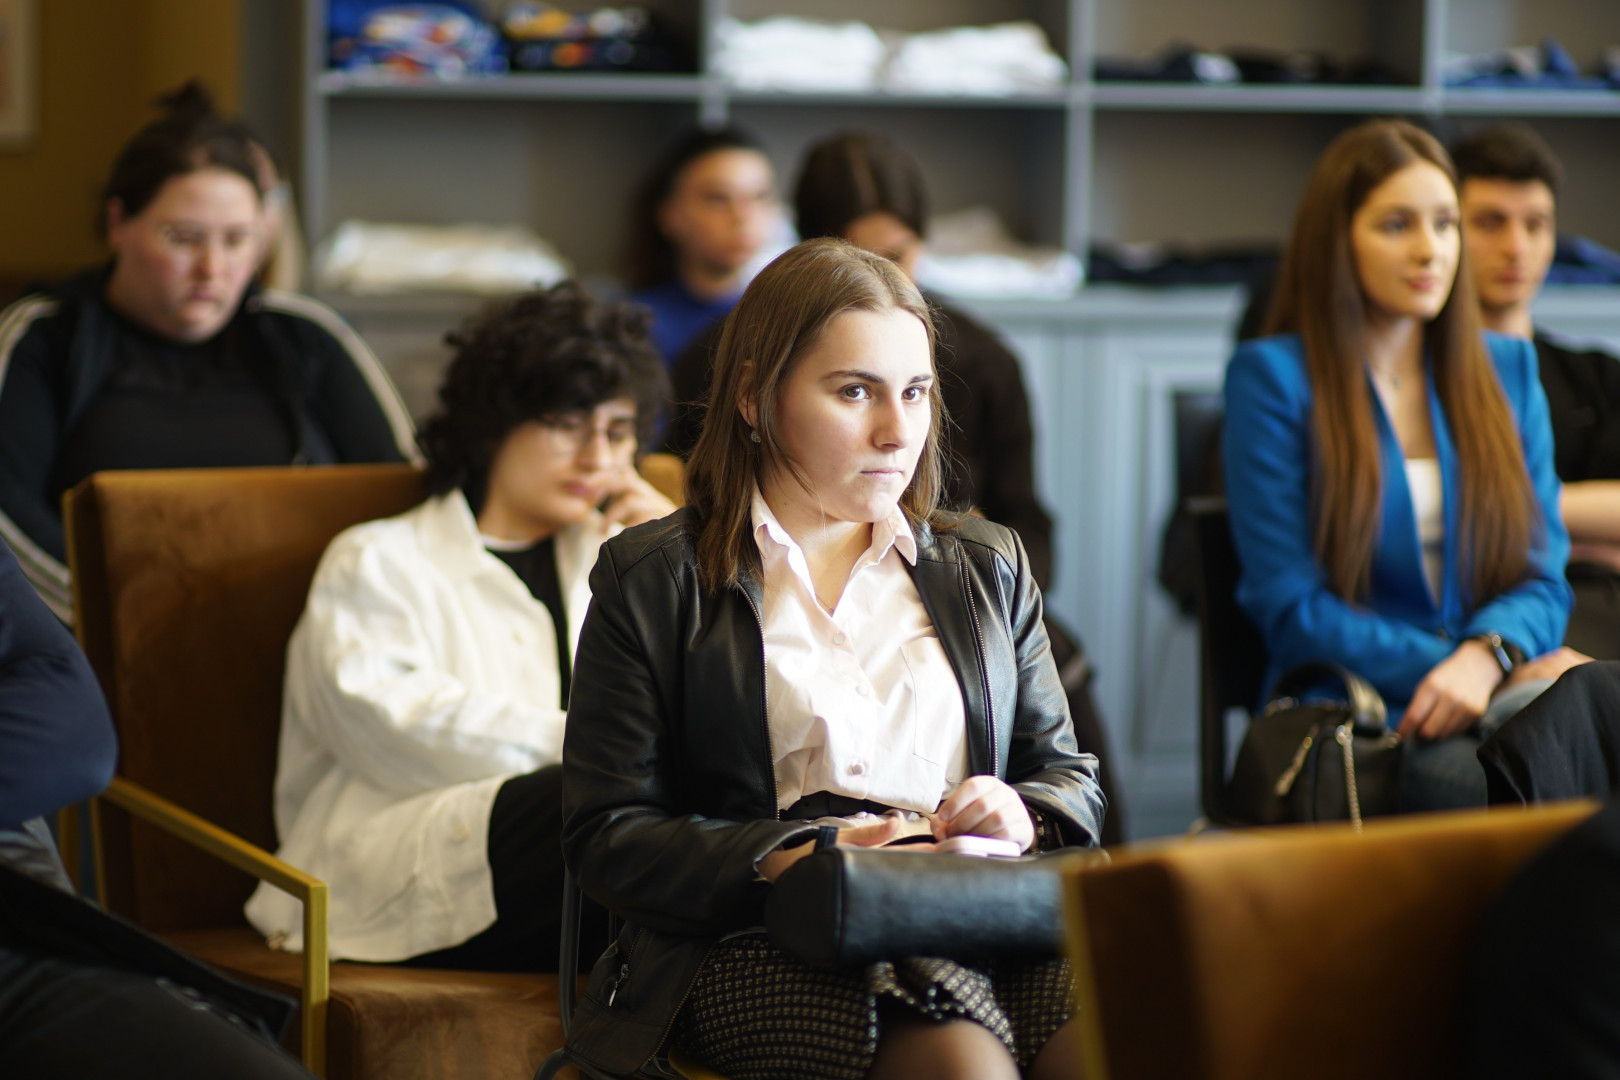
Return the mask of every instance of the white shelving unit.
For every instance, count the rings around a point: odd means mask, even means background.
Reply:
[[[613,270],[620,213],[634,183],[676,131],[693,122],[734,119],[760,130],[784,179],[790,178],[806,143],[844,126],[878,127],[913,147],[934,180],[940,209],[988,201],[1027,239],[1084,253],[1091,241],[1202,240],[1280,238],[1308,164],[1338,129],[1364,115],[1406,115],[1429,121],[1445,136],[1490,117],[1582,120],[1551,135],[1576,174],[1611,175],[1620,164],[1620,140],[1603,119],[1620,119],[1620,91],[1449,90],[1440,84],[1440,61],[1447,51],[1478,51],[1556,36],[1578,53],[1620,41],[1620,6],[1587,0],[1231,0],[826,0],[661,0],[650,5],[676,29],[695,61],[686,74],[548,73],[410,83],[355,76],[326,68],[326,0],[304,0],[302,198],[313,239],[346,216],[403,216],[422,221],[521,219],[557,243],[587,275]],[[905,31],[1027,18],[1041,24],[1073,75],[1063,89],[995,99],[930,95],[747,92],[735,90],[708,70],[715,28],[726,14],[750,20],[785,13],[857,19]],[[1205,85],[1092,81],[1095,57],[1144,55],[1174,39],[1217,50],[1241,45],[1377,60],[1406,77],[1404,85]],[[1620,213],[1611,197],[1574,186],[1566,207],[1586,234],[1620,247]],[[1200,227],[1174,225],[1187,199],[1156,175],[1196,184]],[[424,179],[399,191],[380,192],[376,178],[407,166]],[[555,182],[564,174],[587,178],[588,204],[574,200],[577,184]]]

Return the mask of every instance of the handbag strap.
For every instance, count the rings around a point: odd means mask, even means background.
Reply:
[[[1351,714],[1351,724],[1358,734],[1382,734],[1386,729],[1387,709],[1382,697],[1374,687],[1362,677],[1339,664],[1325,661],[1311,661],[1294,666],[1279,676],[1265,699],[1269,702],[1281,698],[1298,698],[1326,680],[1343,685]]]

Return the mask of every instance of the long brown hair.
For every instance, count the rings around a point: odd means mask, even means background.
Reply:
[[[1361,292],[1351,240],[1351,220],[1373,190],[1396,171],[1423,160],[1440,168],[1455,183],[1455,171],[1445,151],[1432,136],[1407,122],[1377,119],[1342,133],[1321,156],[1308,182],[1281,269],[1268,324],[1269,333],[1295,332],[1301,337],[1313,395],[1314,468],[1312,498],[1315,549],[1335,593],[1349,601],[1364,599],[1369,589],[1372,557],[1379,528],[1382,483],[1378,437],[1364,369],[1367,302]],[[1433,366],[1433,381],[1455,441],[1461,477],[1458,547],[1474,607],[1520,582],[1527,572],[1529,550],[1539,515],[1514,421],[1486,346],[1464,244],[1460,246],[1456,275],[1446,304],[1424,330],[1424,343]]]
[[[850,311],[906,311],[923,321],[932,357],[936,334],[928,305],[912,281],[891,261],[832,237],[804,241],[773,261],[750,284],[726,322],[715,355],[709,412],[685,470],[685,501],[698,517],[697,563],[700,578],[708,590],[737,584],[743,568],[758,568],[758,551],[752,538],[751,493],[771,471],[781,469],[808,488],[808,478],[784,450],[779,438],[778,401],[785,380],[836,317]],[[930,432],[900,504],[911,520],[948,528],[948,523],[937,519],[943,485],[943,465],[939,447],[943,410],[938,393],[930,393]],[[745,399],[755,404],[757,422],[751,429],[738,407]]]

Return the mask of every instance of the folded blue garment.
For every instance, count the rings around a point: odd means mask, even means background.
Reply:
[[[1553,263],[1545,280],[1551,284],[1586,284],[1601,285],[1620,284],[1620,254],[1584,237],[1559,235]]]
[[[497,73],[507,70],[507,59],[500,37],[475,5],[459,0],[431,3],[391,3],[384,0],[334,0],[328,16],[330,62],[333,67],[351,70],[382,70],[401,75],[427,75],[444,78]]]
[[[1544,38],[1539,48],[1513,48],[1447,62],[1443,82],[1447,87],[1541,90],[1610,90],[1620,86],[1619,73],[1611,71],[1601,76],[1584,76],[1568,51],[1553,38]]]

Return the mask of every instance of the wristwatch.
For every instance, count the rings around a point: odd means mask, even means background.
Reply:
[[[1501,668],[1504,679],[1510,675],[1517,663],[1522,662],[1523,653],[1493,631],[1476,635],[1470,639],[1481,642],[1490,652]]]
[[[1040,811],[1026,804],[1026,808],[1035,827],[1035,841],[1029,850],[1030,854],[1055,850],[1064,846],[1061,828],[1053,821],[1049,819]]]

